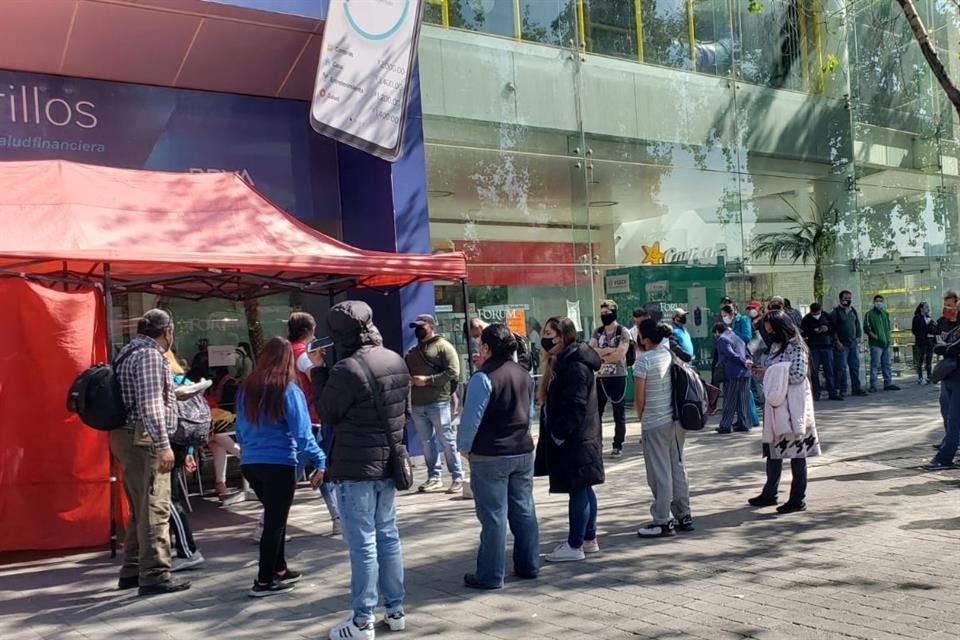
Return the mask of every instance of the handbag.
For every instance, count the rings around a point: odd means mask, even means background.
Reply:
[[[369,366],[361,356],[356,359],[364,371],[371,390],[372,398],[377,414],[383,426],[389,449],[389,468],[396,489],[400,491],[407,491],[413,487],[414,481],[412,463],[406,446],[401,443],[394,443],[393,434],[385,414],[382,402],[382,394],[378,384]]]
[[[945,357],[938,361],[938,362],[933,369],[930,376],[930,381],[934,383],[938,383],[954,375],[958,369],[958,361],[956,357]]]

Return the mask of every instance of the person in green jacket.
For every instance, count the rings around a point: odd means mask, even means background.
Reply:
[[[874,307],[864,315],[863,328],[868,337],[871,359],[870,363],[869,392],[878,392],[877,381],[878,368],[882,370],[885,391],[896,391],[900,388],[892,383],[891,359],[892,345],[892,325],[889,313],[885,309],[885,298],[879,294],[874,297]]]

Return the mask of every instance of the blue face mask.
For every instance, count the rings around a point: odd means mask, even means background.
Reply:
[[[883,310],[885,306],[884,302],[875,302],[874,305],[875,309],[879,311]]]

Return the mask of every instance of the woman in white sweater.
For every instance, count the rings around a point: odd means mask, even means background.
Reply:
[[[767,391],[764,409],[763,440],[763,454],[766,459],[767,480],[760,495],[749,500],[749,505],[757,507],[778,505],[778,492],[784,459],[791,459],[792,479],[789,500],[776,510],[782,514],[804,511],[807,483],[807,457],[819,455],[820,447],[815,424],[813,399],[808,375],[809,367],[809,353],[796,325],[782,309],[768,313],[764,320],[765,330],[772,338],[772,345],[764,362],[765,368],[755,368],[755,373],[762,374],[769,372],[770,384],[765,378],[764,386]],[[779,379],[781,392],[776,391],[777,383],[775,379]]]

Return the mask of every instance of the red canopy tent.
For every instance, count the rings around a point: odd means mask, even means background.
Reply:
[[[241,300],[290,290],[331,295],[358,287],[389,291],[420,280],[462,280],[466,295],[466,261],[463,254],[412,255],[359,250],[315,231],[275,206],[236,174],[190,174],[129,170],[54,161],[0,163],[0,278],[0,293],[9,312],[0,317],[0,523],[0,550],[78,546],[102,543],[107,529],[102,520],[105,499],[114,513],[113,492],[107,483],[114,475],[103,455],[106,445],[104,434],[83,427],[64,408],[67,387],[78,372],[108,355],[112,341],[112,293],[142,292],[189,299],[218,298]]]

